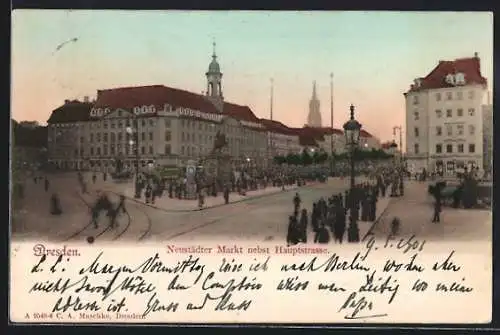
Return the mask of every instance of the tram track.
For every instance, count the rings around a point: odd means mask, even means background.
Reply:
[[[93,225],[92,219],[90,219],[88,224],[85,225],[81,228],[65,239],[63,240],[66,242],[74,239],[82,235],[86,231]],[[132,222],[132,219],[130,215],[127,210],[126,214],[128,219],[124,229],[122,230],[116,235],[111,240],[116,240],[118,239],[129,230]],[[105,226],[105,228],[96,234],[90,235],[86,237],[92,237],[94,241],[105,234],[107,232],[112,230],[111,222]],[[93,207],[77,192],[75,192],[79,200],[91,211]]]

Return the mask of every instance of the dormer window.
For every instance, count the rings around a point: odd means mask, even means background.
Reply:
[[[445,78],[445,82],[451,85],[455,85],[455,78],[453,74],[447,74]]]
[[[464,85],[465,83],[465,74],[460,72],[455,74],[455,84],[458,85]]]

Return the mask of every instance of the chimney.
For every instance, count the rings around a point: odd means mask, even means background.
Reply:
[[[83,101],[85,103],[89,103],[89,97],[88,96],[84,96]]]
[[[474,53],[474,58],[479,58],[479,56],[477,52]]]
[[[70,100],[69,99],[65,99],[64,102],[65,104],[69,104],[70,102]]]

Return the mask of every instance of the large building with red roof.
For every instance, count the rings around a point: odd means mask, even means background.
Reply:
[[[207,88],[204,95],[162,85],[126,87],[98,90],[95,101],[84,100],[83,102],[66,100],[64,104],[53,111],[48,121],[49,160],[61,168],[78,169],[112,170],[117,157],[121,159],[127,167],[132,168],[138,158],[141,166],[146,166],[150,163],[167,166],[184,166],[190,160],[202,159],[212,152],[217,133],[225,134],[228,145],[224,149],[231,158],[234,164],[247,164],[264,165],[273,156],[299,152],[304,148],[319,147],[330,153],[332,141],[336,152],[342,151],[344,146],[342,131],[335,129],[317,127],[291,128],[275,120],[259,119],[249,107],[228,102],[224,100],[222,88],[222,74],[214,51],[206,74]],[[375,138],[365,132],[361,138]]]
[[[424,168],[431,172],[441,172],[446,175],[454,175],[456,171],[465,167],[483,169],[483,151],[482,138],[483,120],[481,111],[487,92],[487,79],[482,76],[480,66],[480,59],[477,53],[472,57],[447,61],[439,61],[436,67],[425,76],[417,78],[405,94],[406,104],[406,156],[408,163],[408,167],[416,172],[421,172]]]

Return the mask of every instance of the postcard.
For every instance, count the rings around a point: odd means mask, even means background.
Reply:
[[[12,16],[11,190],[9,315],[12,323],[44,324],[269,323],[291,324],[362,323],[488,323],[492,316],[492,159],[493,15],[487,12],[344,12],[15,10]]]

